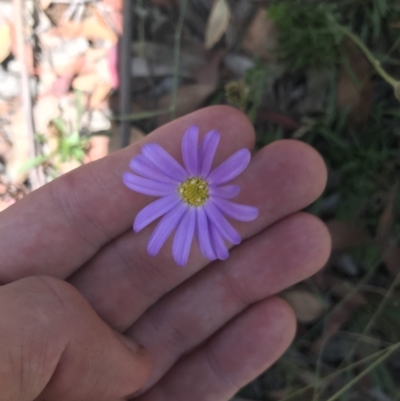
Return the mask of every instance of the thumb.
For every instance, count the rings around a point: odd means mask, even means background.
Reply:
[[[151,362],[147,351],[127,338],[113,331],[106,323],[101,320],[81,294],[71,285],[61,280],[44,276],[36,276],[22,279],[0,287],[0,387],[2,391],[2,401],[28,401],[44,399],[48,401],[106,401],[122,399],[139,389],[146,380],[150,372]]]

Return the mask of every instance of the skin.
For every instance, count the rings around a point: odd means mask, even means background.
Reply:
[[[299,212],[321,195],[326,182],[326,170],[322,159],[311,147],[296,141],[278,141],[257,152],[245,172],[230,183],[241,185],[241,193],[233,201],[258,207],[261,213],[255,221],[248,223],[233,222],[243,239],[226,261],[209,263],[194,244],[186,268],[177,267],[171,256],[171,237],[156,257],[147,256],[147,242],[156,222],[135,235],[131,228],[135,215],[154,198],[133,192],[123,186],[121,179],[131,158],[138,154],[143,143],[159,143],[179,161],[181,138],[188,125],[199,124],[201,139],[210,129],[217,129],[222,135],[214,166],[219,164],[238,149],[245,147],[252,149],[255,140],[252,125],[243,114],[230,107],[214,106],[181,118],[158,129],[140,142],[100,160],[81,167],[34,192],[0,214],[0,385],[3,401],[112,401],[123,400],[152,401],[226,401],[240,388],[274,363],[288,347],[295,334],[296,321],[291,308],[274,294],[313,274],[326,263],[330,249],[330,237],[325,227],[316,217]]]

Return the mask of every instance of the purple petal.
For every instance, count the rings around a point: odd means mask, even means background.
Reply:
[[[196,208],[197,216],[197,236],[196,234],[198,244],[200,249],[203,256],[210,260],[215,260],[216,256],[213,249],[210,236],[209,223],[205,212],[203,208],[199,207],[200,208]]]
[[[174,185],[163,183],[158,182],[137,176],[131,173],[123,173],[123,181],[126,186],[131,189],[137,192],[148,195],[157,196],[164,196],[169,195],[175,192],[177,187]]]
[[[212,225],[214,225],[222,236],[224,238],[233,244],[237,245],[241,242],[241,238],[237,231],[233,227],[226,219],[218,209],[213,203],[209,201],[205,204],[204,208],[209,219]]]
[[[178,224],[187,208],[183,203],[179,203],[176,207],[164,215],[156,227],[151,236],[148,245],[147,250],[149,255],[153,256],[157,255],[159,251],[169,236]]]
[[[180,221],[174,237],[172,253],[175,261],[179,266],[184,266],[187,262],[192,242],[195,229],[196,219],[196,212],[195,208],[189,207],[184,215]]]
[[[173,194],[161,198],[151,203],[141,210],[136,216],[133,227],[134,231],[138,232],[148,225],[174,208],[177,204],[181,202],[180,198],[177,194]]]
[[[226,246],[222,237],[214,225],[211,222],[210,226],[210,230],[213,243],[213,246],[218,259],[223,260],[227,259],[229,256],[229,252]]]
[[[220,134],[215,130],[214,130],[207,133],[203,139],[201,145],[199,154],[200,168],[200,176],[206,179],[211,169],[212,164],[220,139]]]
[[[142,153],[152,164],[154,166],[171,178],[181,182],[186,180],[190,176],[187,172],[177,161],[158,144],[147,144],[142,147]]]
[[[225,161],[213,170],[208,177],[209,183],[213,185],[220,185],[227,182],[231,180],[240,174],[247,167],[249,163],[251,158],[251,152],[245,148],[240,150],[235,153]]]
[[[234,203],[223,199],[217,198],[213,198],[212,201],[218,208],[223,214],[236,220],[241,221],[247,222],[252,221],[256,219],[259,213],[257,208],[255,207],[239,204]]]
[[[184,164],[189,174],[193,176],[197,176],[198,172],[198,137],[199,127],[193,124],[185,133],[182,142],[182,155]]]
[[[180,182],[169,177],[157,168],[152,165],[145,156],[140,154],[132,159],[129,165],[132,170],[136,173],[146,178],[156,181],[165,183],[176,184],[176,185]]]
[[[217,197],[227,199],[231,199],[235,197],[239,194],[240,191],[240,187],[236,185],[227,185],[225,186],[218,186],[220,187],[214,186],[209,186],[209,192],[212,197]]]

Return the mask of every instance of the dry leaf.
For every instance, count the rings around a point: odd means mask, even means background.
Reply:
[[[115,10],[122,11],[123,7],[123,0],[103,0],[103,2],[106,6],[110,6],[111,7]]]
[[[86,163],[97,160],[106,156],[107,157],[110,138],[108,136],[102,135],[95,135],[97,136],[92,136],[90,139],[90,147],[85,158],[84,162]]]
[[[116,33],[111,29],[96,12],[95,15],[91,17],[84,20],[82,24],[82,35],[88,39],[92,41],[99,40],[104,40],[109,41],[114,44],[118,41],[118,37]]]
[[[346,42],[346,54],[349,61],[348,69],[342,65],[340,69],[337,90],[337,104],[340,111],[344,111],[350,108],[350,119],[353,126],[361,130],[366,126],[369,115],[372,102],[373,92],[373,86],[371,82],[371,75],[372,68],[366,58],[356,46],[352,43]]]
[[[38,99],[34,107],[33,111],[35,130],[37,133],[46,134],[49,123],[60,114],[58,98],[54,96],[47,96]]]
[[[103,101],[107,96],[112,88],[110,84],[111,83],[104,82],[100,82],[94,90],[90,98],[89,105],[90,108],[93,109],[98,108]]]
[[[257,12],[246,33],[242,41],[242,48],[248,53],[253,56],[261,57],[267,60],[271,60],[273,57],[272,51],[276,48],[278,40],[277,39],[277,28],[275,24],[268,16],[266,9],[260,8]]]
[[[7,24],[0,26],[0,63],[1,63],[7,58],[10,53],[11,49],[11,37],[10,26]]]
[[[40,7],[44,10],[45,10],[49,7],[52,2],[52,0],[40,0]]]
[[[72,86],[75,90],[79,90],[85,92],[93,92],[98,85],[99,79],[98,80],[98,75],[96,73],[93,73],[89,74],[81,75],[75,78],[72,82]]]
[[[231,16],[231,12],[228,4],[226,0],[215,0],[211,9],[208,19],[205,34],[205,48],[210,49],[222,38],[226,31],[228,27]]]
[[[59,22],[58,26],[51,29],[46,33],[50,36],[60,37],[64,39],[75,39],[83,35],[83,27],[82,23],[71,21],[67,21],[63,20]],[[44,35],[45,40],[47,35]]]
[[[297,319],[300,323],[310,323],[314,321],[320,317],[324,312],[325,308],[322,302],[314,295],[308,291],[304,290],[290,290],[283,293],[282,296],[292,307],[296,315]]]
[[[348,248],[367,244],[371,242],[371,238],[363,227],[359,225],[356,225],[335,220],[331,220],[326,223],[327,227],[331,235],[332,245],[332,250],[336,251],[341,250]]]
[[[61,174],[65,174],[81,166],[81,163],[76,160],[72,160],[61,163],[60,163],[59,167]]]
[[[80,72],[84,65],[85,61],[85,57],[84,55],[80,55],[64,64],[61,64],[53,67],[54,72],[58,75],[61,76],[70,76],[70,75],[74,76],[78,74]]]

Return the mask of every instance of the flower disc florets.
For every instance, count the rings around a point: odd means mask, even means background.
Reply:
[[[197,177],[191,177],[188,179],[179,186],[178,191],[180,196],[183,201],[191,206],[202,206],[206,202],[209,197],[209,190],[207,182],[201,178]]]

